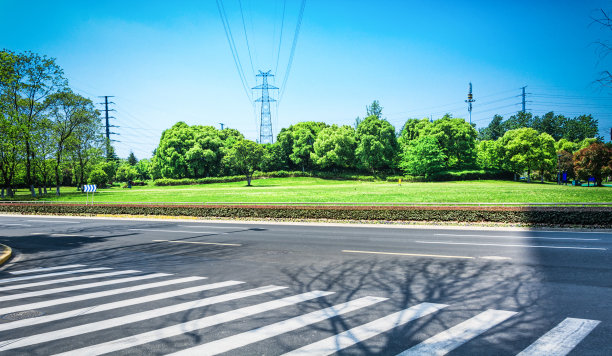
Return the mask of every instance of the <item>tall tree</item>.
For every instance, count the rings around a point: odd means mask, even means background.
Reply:
[[[92,102],[88,99],[68,91],[63,91],[49,96],[45,103],[46,106],[50,108],[50,117],[52,121],[53,131],[56,145],[55,160],[56,195],[60,196],[60,182],[61,178],[60,171],[60,165],[62,161],[64,152],[69,140],[77,128],[81,126],[89,126],[98,125],[98,113],[95,109]]]
[[[21,138],[25,149],[25,175],[26,183],[30,188],[31,194],[35,197],[33,167],[32,161],[35,157],[35,151],[33,145],[33,136],[40,134],[39,125],[42,115],[47,108],[48,103],[47,98],[54,93],[67,87],[67,82],[64,78],[62,69],[56,64],[54,59],[39,55],[31,52],[15,53],[3,49],[2,60],[2,69],[11,65],[9,80],[2,85],[6,87],[10,107],[9,112],[16,117],[21,134]]]
[[[367,106],[366,105],[366,110],[367,116],[373,116],[379,119],[383,118],[382,117],[382,110],[383,108],[378,101],[379,100],[374,100],[371,105]]]
[[[239,171],[246,176],[248,186],[251,186],[251,182],[254,171],[259,167],[264,153],[264,149],[261,145],[249,140],[242,139],[236,142],[228,155],[228,159],[236,168]]]
[[[381,119],[373,115],[365,118],[359,125],[357,129],[357,139],[358,143],[356,148],[355,155],[361,168],[366,169],[374,173],[379,170],[393,168],[398,149],[398,145],[394,127],[386,119]]]
[[[494,115],[492,120],[487,127],[479,130],[479,140],[496,140],[501,137],[502,137],[505,132],[503,124],[503,117],[499,115]]]
[[[423,136],[411,141],[403,147],[400,156],[400,161],[399,165],[402,170],[408,174],[419,176],[424,176],[429,179],[431,176],[445,168],[447,159],[436,138],[429,136]]]
[[[552,136],[545,132],[543,132],[538,136],[536,146],[535,148],[537,157],[535,161],[535,168],[539,170],[541,179],[541,183],[544,183],[544,176],[546,171],[552,172],[557,164],[557,159],[555,147],[555,141]]]
[[[520,174],[527,171],[527,178],[529,182],[531,173],[537,166],[538,155],[537,146],[539,142],[537,131],[531,128],[521,128],[506,132],[501,139],[501,143],[505,150],[504,165],[507,170]]]
[[[476,161],[476,149],[475,151],[477,132],[473,127],[463,119],[457,118],[453,118],[446,114],[444,117],[433,122],[433,124],[424,128],[423,135],[427,135],[436,138],[444,154],[447,158],[447,168],[459,168],[470,167],[474,165]]]
[[[138,160],[135,155],[131,150],[130,153],[127,159],[128,164],[132,166],[135,166],[138,162]]]
[[[567,120],[564,128],[564,133],[563,137],[573,142],[577,142],[583,140],[587,138],[593,138],[597,137],[598,133],[598,120],[593,118],[591,115],[582,115],[571,119]]]

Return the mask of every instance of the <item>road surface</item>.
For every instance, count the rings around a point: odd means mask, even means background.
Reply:
[[[0,354],[49,355],[53,354],[232,355],[428,355],[612,355],[612,232],[519,230],[502,229],[377,226],[235,222],[209,222],[182,220],[142,220],[20,216],[0,216],[0,243],[11,246],[18,255],[0,270]]]

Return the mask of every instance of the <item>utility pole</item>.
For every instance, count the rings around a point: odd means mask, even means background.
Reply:
[[[469,121],[469,122],[471,126],[471,119],[472,107],[472,103],[476,101],[473,99],[472,88],[472,84],[470,81],[469,86],[468,99],[464,101],[467,103],[468,103]]]
[[[224,123],[219,123],[221,127],[221,130],[225,129],[224,128]]]
[[[100,96],[100,98],[104,98],[104,102],[99,104],[105,105],[103,110],[105,114],[105,125],[106,147],[106,153],[107,159],[111,158],[111,142],[118,142],[115,140],[111,140],[110,135],[113,134],[118,135],[118,133],[112,132],[110,130],[111,127],[119,127],[115,125],[110,125],[109,119],[116,118],[112,116],[108,116],[110,111],[116,111],[113,109],[109,109],[109,104],[115,104],[107,99],[114,96]]]
[[[270,102],[274,102],[277,101],[269,96],[269,90],[276,90],[279,88],[268,84],[268,77],[272,77],[275,76],[269,73],[272,71],[262,72],[261,69],[256,77],[262,77],[262,84],[251,88],[263,91],[261,97],[255,100],[255,102],[261,102],[260,127],[259,143],[273,143],[273,136],[270,107]]]

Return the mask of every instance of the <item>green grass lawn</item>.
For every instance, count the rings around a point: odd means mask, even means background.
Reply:
[[[136,187],[129,189],[116,187],[100,190],[95,195],[95,202],[255,202],[259,203],[272,202],[335,202],[374,203],[399,202],[406,203],[426,202],[433,203],[469,203],[473,202],[492,203],[518,203],[539,202],[543,203],[568,202],[612,202],[612,187],[581,187],[561,186],[551,183],[544,184],[506,181],[471,181],[416,183],[403,183],[400,187],[397,183],[383,182],[369,182],[338,180],[328,180],[317,178],[271,178],[254,180],[251,187],[247,187],[245,182],[222,183],[199,185],[159,187],[154,186]],[[60,198],[50,194],[39,200],[55,200],[75,202],[85,202],[85,194],[75,191],[75,187],[64,187]],[[22,188],[18,193],[15,200],[30,200],[28,192]]]

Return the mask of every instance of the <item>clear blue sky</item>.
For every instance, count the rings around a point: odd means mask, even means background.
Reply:
[[[612,55],[602,61],[593,42],[612,38],[611,33],[592,23],[591,16],[596,16],[598,8],[612,9],[612,1],[343,1],[307,0],[294,59],[283,97],[273,115],[274,133],[296,122],[310,120],[352,125],[357,116],[364,116],[366,105],[377,99],[383,107],[383,115],[399,130],[407,118],[439,117],[448,112],[457,117],[467,118],[466,96],[469,82],[473,83],[475,100],[472,119],[479,127],[486,126],[495,112],[508,117],[520,109],[520,87],[527,85],[527,108],[536,116],[551,110],[571,117],[588,112],[600,121],[600,133],[608,140],[612,121],[612,91],[592,83],[603,69],[612,70]],[[125,158],[132,149],[138,158],[150,157],[163,130],[181,120],[190,124],[219,125],[238,129],[249,139],[258,139],[254,109],[243,89],[234,63],[215,1],[18,1],[0,0],[0,47],[16,51],[29,50],[56,58],[76,92],[92,98],[101,95],[113,95],[118,136],[117,153]],[[275,70],[278,57],[276,85],[280,86],[284,78],[301,0],[287,0],[281,45],[278,52],[284,0],[242,0],[243,23],[238,0],[223,0],[240,59],[250,87],[256,85],[245,39],[246,28],[254,70]]]

